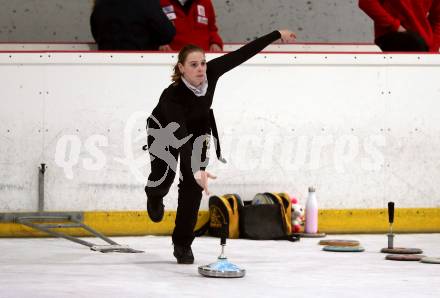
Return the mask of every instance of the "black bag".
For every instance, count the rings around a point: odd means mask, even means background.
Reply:
[[[273,204],[263,204],[259,205],[248,205],[243,208],[240,214],[240,234],[242,238],[246,238],[258,240],[269,240],[284,237],[286,234],[285,227],[281,219],[281,215],[280,206]]]
[[[299,237],[291,235],[291,227],[290,218],[291,206],[289,197],[282,193],[265,193],[263,194],[259,194],[259,196],[263,195],[268,197],[272,203],[254,205],[249,202],[245,202],[245,206],[240,209],[240,218],[239,222],[240,230],[240,237],[257,240],[281,240],[298,241]]]

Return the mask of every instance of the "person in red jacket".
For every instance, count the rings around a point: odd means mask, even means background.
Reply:
[[[374,21],[375,35],[375,43],[384,51],[425,51],[438,52],[440,45],[440,0],[359,0],[359,7]]]
[[[170,45],[161,46],[160,49],[164,51],[171,50],[178,51],[186,45],[191,44],[198,46],[206,51],[221,51],[223,47],[223,42],[218,33],[218,29],[216,25],[216,19],[214,9],[211,0],[161,0],[160,3],[163,11],[174,25],[176,29],[176,34]]]

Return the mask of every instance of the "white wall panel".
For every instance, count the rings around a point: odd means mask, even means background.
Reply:
[[[278,191],[285,189],[304,198],[306,194],[307,185],[316,185],[323,193],[332,192],[334,196],[332,202],[321,202],[328,208],[342,208],[350,206],[361,206],[365,203],[373,207],[378,197],[383,195],[383,177],[377,178],[383,171],[381,164],[375,166],[370,154],[363,152],[364,147],[383,138],[380,131],[382,124],[385,105],[383,98],[376,96],[377,91],[384,82],[383,74],[378,67],[329,65],[313,66],[292,64],[283,66],[242,67],[230,75],[218,93],[215,105],[220,123],[227,123],[225,139],[233,140],[250,150],[246,154],[238,147],[225,148],[225,153],[230,154],[229,158],[240,177],[230,176],[228,167],[222,175],[228,177],[226,184],[239,184],[238,188],[248,196],[265,190]],[[345,154],[344,145],[353,144],[353,148]],[[233,110],[227,106],[229,102],[238,100]],[[371,188],[366,188],[364,184],[375,185]],[[315,56],[318,62],[324,57]],[[234,191],[234,187],[227,187],[229,191]],[[375,169],[371,170],[363,168],[369,166]],[[241,86],[237,88],[236,82],[240,82]],[[270,149],[274,143],[276,148]],[[357,193],[362,188],[362,194]]]
[[[46,93],[45,69],[33,65],[15,64],[2,64],[0,70],[1,107],[0,128],[0,190],[1,210],[10,211],[29,211],[37,209],[38,195],[38,167],[43,159],[44,126],[43,122],[44,116],[44,104]],[[7,54],[4,59],[11,59]]]
[[[215,111],[224,154],[229,163],[224,165],[215,160],[213,151],[209,169],[220,177],[210,185],[213,193],[237,192],[245,198],[250,198],[258,191],[286,191],[304,200],[308,186],[317,186],[321,208],[376,208],[385,206],[385,202],[392,199],[401,207],[438,207],[440,203],[440,189],[437,182],[440,170],[438,101],[440,90],[440,55],[321,54],[260,54],[220,79],[213,106]],[[47,162],[46,183],[46,210],[145,210],[144,183],[149,170],[148,159],[141,147],[145,142],[145,120],[169,81],[174,54],[57,53],[1,53],[0,70],[2,93],[6,99],[0,112],[2,180],[0,203],[3,211],[36,210],[38,164]],[[165,199],[166,209],[176,209],[176,186]],[[201,208],[208,207],[205,199]]]
[[[49,188],[55,189],[48,198],[48,207],[57,210],[61,209],[76,210],[78,205],[100,210],[113,209],[145,209],[145,196],[143,192],[143,186],[148,170],[146,154],[140,149],[145,143],[145,137],[137,141],[138,136],[145,136],[145,119],[151,111],[162,90],[166,88],[171,66],[149,64],[133,65],[121,64],[117,65],[105,64],[98,66],[93,64],[75,65],[59,64],[48,69],[48,77],[53,83],[47,103],[57,115],[47,115],[47,125],[53,128],[50,139],[56,141],[48,145],[48,155],[57,157],[53,166],[55,179],[49,180]],[[67,155],[63,158],[59,155],[72,145],[79,149],[79,155]],[[71,188],[71,192],[63,192],[64,188]],[[69,200],[59,200],[64,196]],[[59,136],[64,136],[60,143]]]
[[[387,69],[388,84],[387,89],[388,93],[387,98],[385,125],[387,132],[387,137],[390,143],[389,150],[386,154],[389,158],[386,167],[386,179],[388,183],[386,191],[387,197],[398,196],[402,198],[402,203],[406,205],[415,206],[419,204],[418,199],[426,200],[426,204],[438,207],[440,200],[440,188],[438,176],[439,165],[440,118],[438,114],[438,108],[440,96],[440,79],[438,66],[426,66],[419,70],[403,65],[391,67]]]

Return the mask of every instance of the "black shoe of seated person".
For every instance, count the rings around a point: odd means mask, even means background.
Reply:
[[[154,199],[150,198],[148,199],[147,200],[147,211],[149,216],[152,221],[157,223],[161,221],[163,219],[164,213],[164,209],[163,200],[161,199]]]
[[[174,251],[173,255],[176,257],[178,265],[179,264],[193,264],[194,262],[194,258],[191,247],[189,246],[174,245]]]

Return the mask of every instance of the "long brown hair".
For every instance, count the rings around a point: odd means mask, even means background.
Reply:
[[[172,80],[175,84],[182,76],[182,74],[178,66],[179,63],[183,65],[187,58],[189,54],[193,53],[194,52],[200,52],[204,54],[205,53],[203,49],[197,46],[192,44],[185,45],[179,52],[178,56],[178,60],[173,69],[173,73],[171,77]]]

